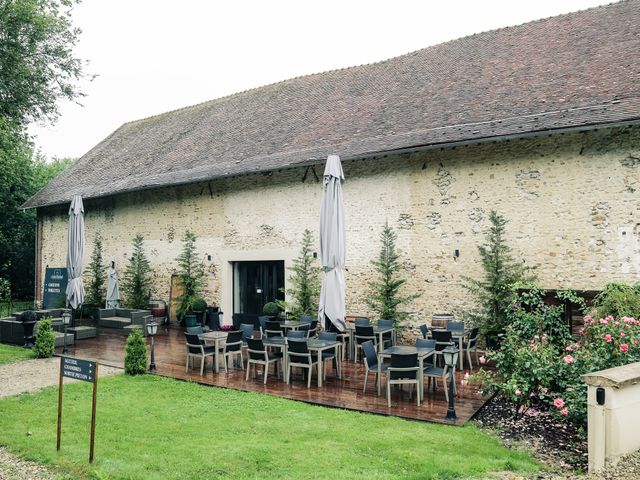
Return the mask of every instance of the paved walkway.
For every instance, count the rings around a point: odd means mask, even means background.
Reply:
[[[34,392],[46,387],[57,385],[59,380],[60,357],[45,359],[35,359],[0,365],[0,397],[17,395],[28,392]],[[21,459],[0,446],[0,480],[52,480],[59,477],[47,468],[39,464]],[[100,377],[122,372],[122,369],[115,368],[100,365]],[[65,383],[77,380],[65,379]]]

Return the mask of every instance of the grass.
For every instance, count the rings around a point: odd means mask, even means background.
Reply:
[[[35,356],[32,350],[23,348],[24,347],[5,344],[0,344],[0,365],[3,364],[12,363],[17,361],[35,358]]]
[[[301,479],[310,478],[440,479],[479,478],[492,471],[536,472],[540,466],[526,453],[506,449],[495,439],[470,426],[459,428],[324,408],[264,395],[210,387],[154,376],[133,377],[118,375],[100,380],[98,392],[95,459],[93,466],[88,464],[91,383],[65,384],[62,447],[60,454],[55,451],[57,399],[57,388],[0,400],[0,443],[28,459],[51,465],[69,477],[106,479],[283,478]]]

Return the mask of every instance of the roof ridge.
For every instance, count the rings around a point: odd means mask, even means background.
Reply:
[[[517,24],[506,26],[466,35],[431,45],[398,55],[377,61],[321,71],[307,74],[303,74],[269,83],[249,88],[194,104],[185,106],[151,115],[123,123],[121,127],[127,125],[136,123],[174,113],[194,108],[207,104],[220,101],[245,94],[254,91],[267,88],[301,79],[364,67],[376,65],[412,55],[430,49],[466,39],[510,29],[517,27],[543,22],[552,19],[598,9],[609,7],[615,4],[637,1],[638,0],[620,0],[615,2],[611,2],[604,4],[538,19],[532,20]]]

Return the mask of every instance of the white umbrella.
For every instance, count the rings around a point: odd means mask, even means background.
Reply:
[[[118,284],[117,274],[115,261],[115,257],[112,256],[110,259],[110,266],[108,272],[107,292],[106,299],[106,309],[114,308],[118,308],[120,305],[120,298]]]
[[[325,168],[323,183],[324,190],[320,220],[320,255],[324,274],[320,297],[318,318],[321,325],[326,325],[325,319],[329,320],[342,333],[345,329],[345,283],[344,279],[345,253],[346,248],[345,237],[344,213],[342,195],[342,185],[344,181],[344,176],[339,156],[329,154]]]
[[[83,266],[83,257],[85,240],[84,221],[84,210],[81,195],[74,195],[69,211],[68,247],[67,258],[68,283],[66,291],[67,302],[74,310],[84,302],[84,290],[82,278]]]

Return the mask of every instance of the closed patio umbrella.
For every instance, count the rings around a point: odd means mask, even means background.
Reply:
[[[68,282],[66,292],[67,302],[74,310],[84,302],[84,290],[82,278],[83,268],[83,258],[85,238],[84,223],[84,211],[82,199],[80,195],[74,195],[69,211],[68,245],[67,260]]]
[[[329,154],[325,168],[323,183],[324,191],[321,209],[320,222],[320,255],[324,274],[320,297],[318,318],[321,325],[330,326],[329,321],[342,333],[345,329],[345,283],[344,279],[345,253],[346,248],[345,235],[344,212],[342,194],[342,186],[344,182],[344,176],[339,156]]]
[[[106,308],[118,308],[120,305],[120,298],[118,284],[117,274],[115,261],[115,257],[112,256],[110,259],[110,266],[108,272],[107,292],[106,299]]]

